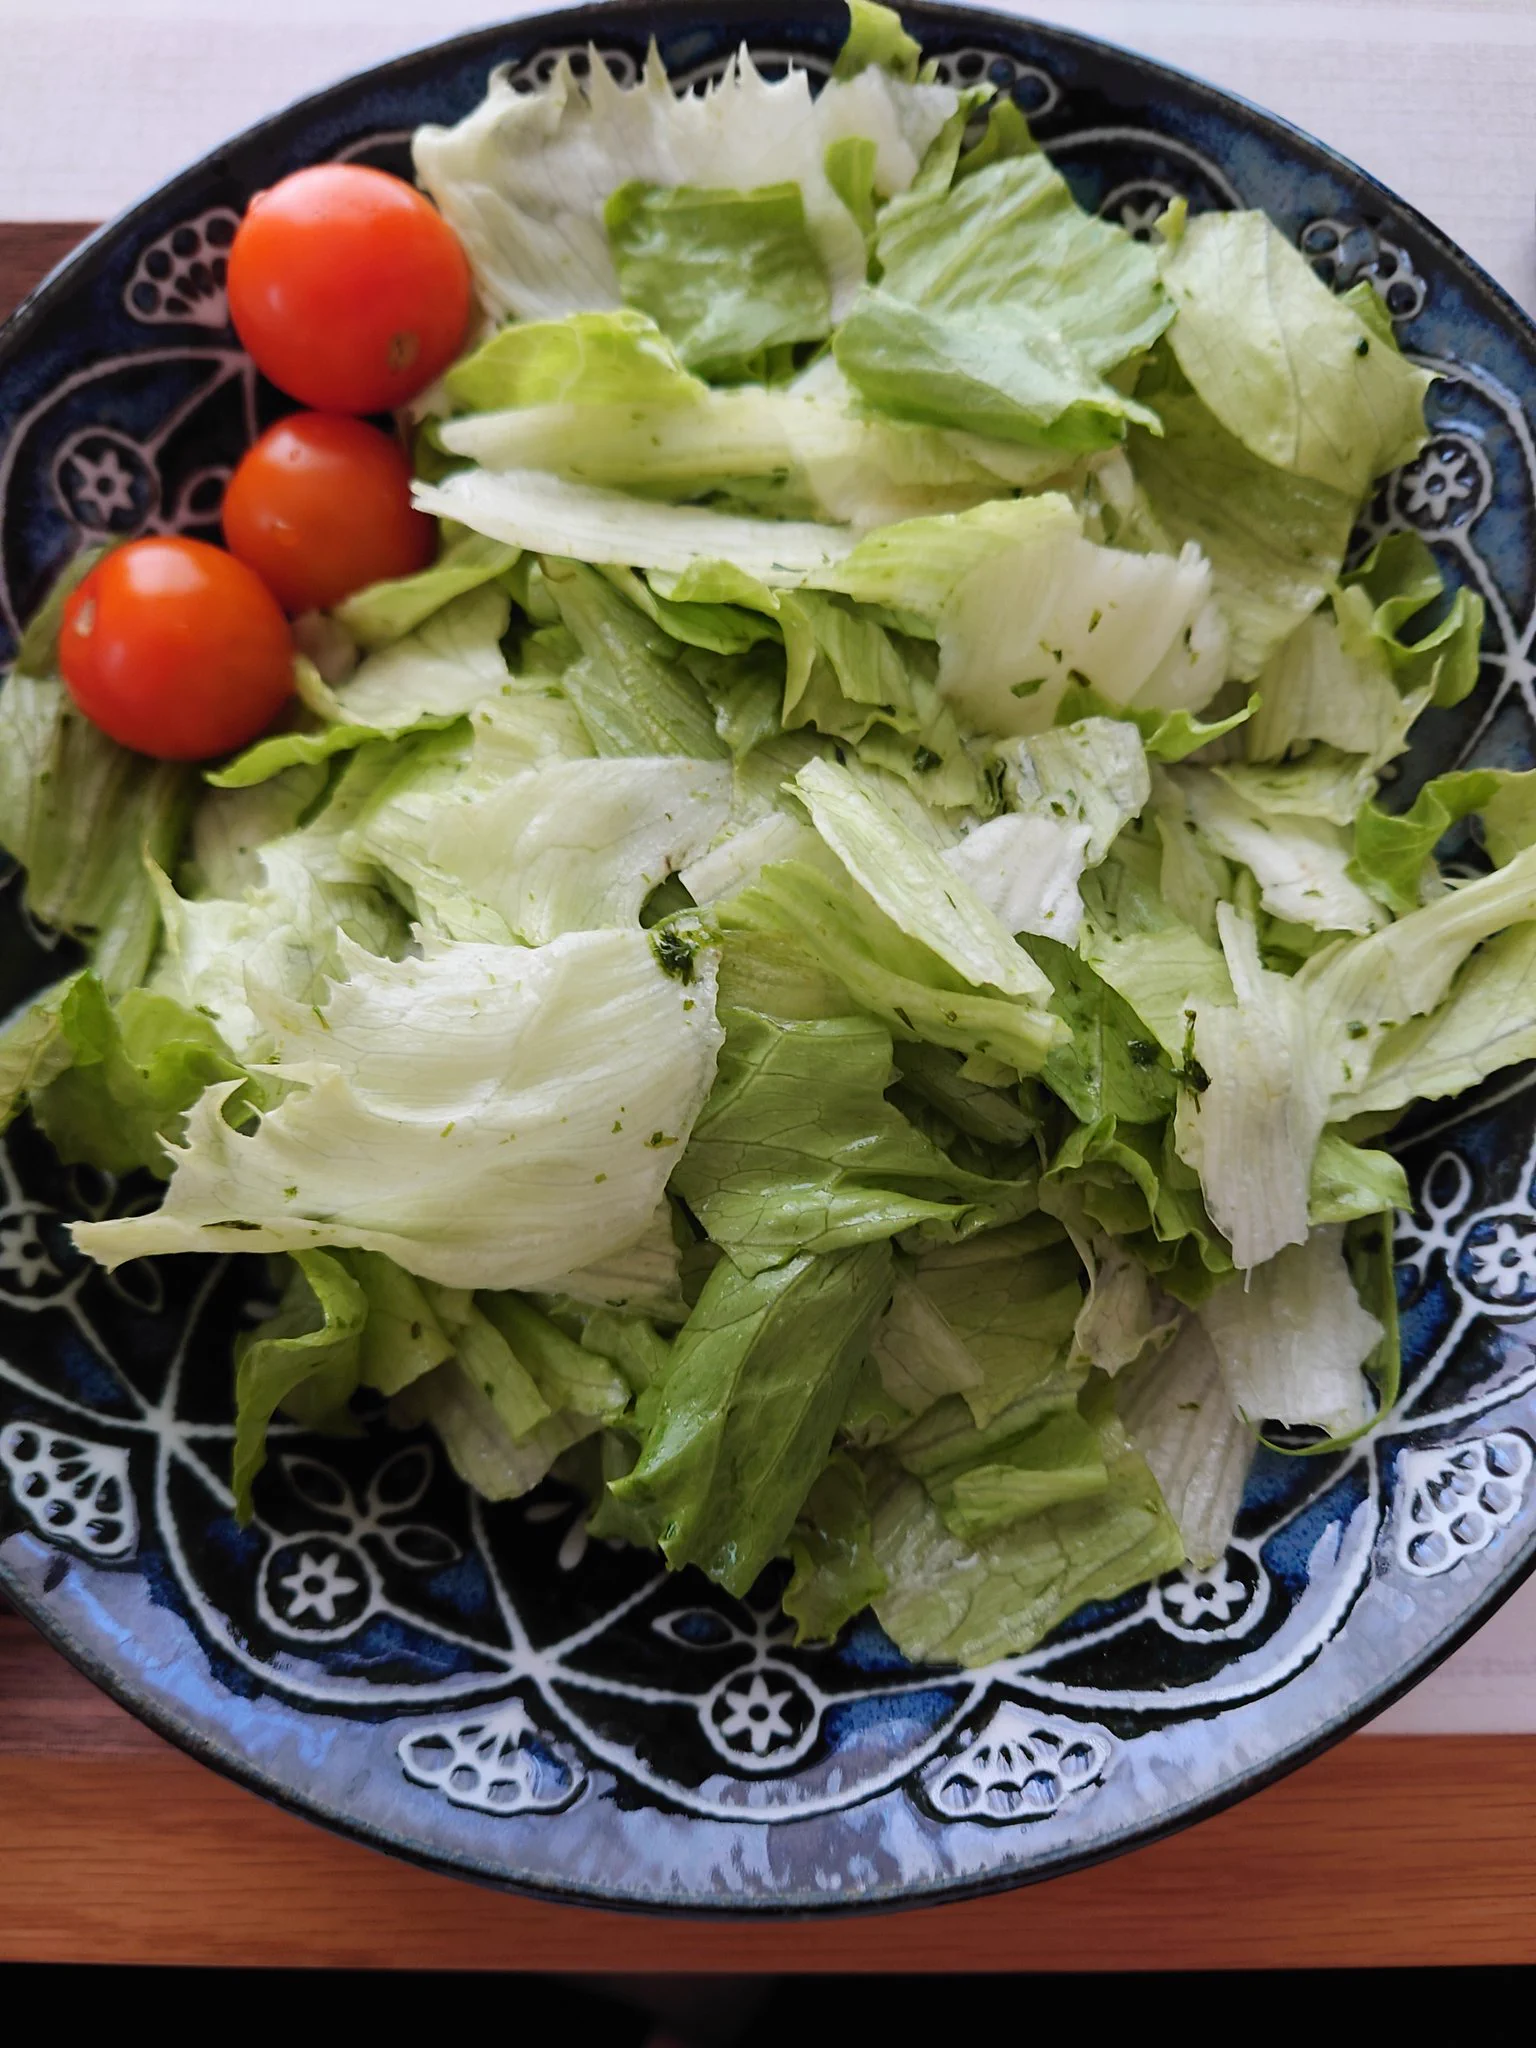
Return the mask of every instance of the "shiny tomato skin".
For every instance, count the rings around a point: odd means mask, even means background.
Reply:
[[[227,279],[230,314],[240,339],[260,369],[279,389],[319,411],[362,414],[396,409],[431,383],[457,356],[470,319],[471,285],[467,260],[455,234],[424,196],[400,178],[360,164],[321,164],[298,171],[252,199],[230,248]]]
[[[241,459],[226,490],[222,512],[224,535],[231,553],[257,573],[289,614],[330,607],[371,583],[413,574],[432,562],[436,537],[435,522],[412,507],[410,465],[398,444],[382,431],[352,416],[312,413],[293,414],[267,431]]]
[[[59,667],[78,709],[104,732],[129,749],[165,760],[203,760],[229,752],[260,736],[287,702],[293,688],[293,647],[288,625],[276,601],[253,571],[219,548],[184,537],[153,537],[131,542],[108,555],[82,580],[66,602],[59,646]]]

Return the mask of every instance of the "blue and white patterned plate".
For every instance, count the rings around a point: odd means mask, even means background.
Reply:
[[[1400,1408],[1367,1444],[1319,1460],[1260,1455],[1227,1557],[1082,1612],[1035,1652],[970,1673],[910,1668],[867,1618],[830,1649],[792,1649],[772,1599],[741,1604],[640,1554],[586,1542],[578,1502],[558,1488],[494,1509],[466,1497],[428,1443],[376,1430],[344,1446],[280,1429],[254,1525],[236,1529],[228,1495],[231,1340],[259,1283],[254,1265],[179,1259],[102,1276],[71,1251],[64,1222],[134,1199],[99,1174],[62,1169],[25,1129],[0,1156],[0,1586],[86,1671],[150,1724],[259,1791],[367,1841],[451,1871],[564,1897],[657,1908],[800,1909],[945,1896],[1041,1876],[1128,1847],[1251,1791],[1382,1707],[1477,1624],[1536,1562],[1531,1482],[1536,1424],[1536,1092],[1518,1071],[1450,1114],[1426,1115],[1401,1147],[1417,1196],[1397,1241],[1407,1371]],[[227,324],[223,258],[246,197],[297,165],[337,155],[405,168],[408,131],[467,111],[496,62],[531,82],[592,35],[617,76],[633,77],[651,33],[681,86],[711,77],[743,38],[770,71],[790,57],[824,76],[846,19],[833,8],[660,4],[565,13],[467,37],[336,86],[232,142],[102,232],[55,274],[0,334],[0,648],[82,540],[146,530],[213,534],[222,480],[279,402],[256,378]],[[907,19],[948,77],[1010,89],[1085,203],[1146,233],[1167,200],[1263,207],[1340,288],[1368,278],[1411,354],[1438,370],[1426,451],[1378,492],[1368,532],[1411,526],[1488,605],[1483,681],[1466,706],[1428,716],[1408,782],[1468,757],[1528,767],[1536,753],[1536,448],[1523,402],[1536,385],[1536,330],[1464,256],[1365,175],[1274,119],[1147,61],[1000,16],[918,6]],[[0,1011],[58,971],[55,937],[28,925],[14,882],[0,894]]]

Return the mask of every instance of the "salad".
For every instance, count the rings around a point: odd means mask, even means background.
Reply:
[[[102,1264],[200,1251],[267,1255],[281,1304],[237,1343],[231,1509],[251,1516],[272,1417],[355,1433],[361,1409],[434,1432],[467,1485],[504,1502],[555,1476],[589,1499],[589,1526],[744,1594],[770,1569],[801,1640],[829,1639],[867,1606],[907,1656],[969,1665],[1028,1648],[1078,1608],[1225,1552],[1258,1441],[1301,1455],[1350,1443],[1394,1403],[1399,1372],[1391,1225],[1409,1190],[1382,1137],[1411,1103],[1454,1095],[1536,1050],[1536,775],[1470,768],[1435,776],[1405,806],[1391,784],[1417,725],[1474,688],[1483,611],[1408,534],[1350,549],[1375,481],[1423,445],[1425,388],[1368,283],[1335,297],[1264,215],[1169,208],[1150,240],[1083,211],[1011,102],[936,82],[893,13],[859,0],[832,80],[764,79],[744,53],[707,89],[675,95],[656,56],[627,88],[593,55],[414,138],[418,190],[355,165],[303,171],[254,203],[231,254],[231,312],[260,367],[312,410],[279,422],[240,465],[224,509],[227,548],[145,539],[73,565],[26,634],[0,698],[0,841],[25,866],[31,911],[82,941],[85,963],[12,1016],[0,1037],[0,1104],[31,1115],[64,1159],[159,1178],[158,1198],[73,1233]]]

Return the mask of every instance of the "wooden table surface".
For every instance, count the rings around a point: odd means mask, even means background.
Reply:
[[[83,1681],[20,1619],[0,1611],[0,1960],[639,1972],[721,1972],[1186,1969],[1536,1962],[1536,1739],[1525,1737],[1355,1737],[1275,1787],[1194,1829],[1094,1870],[972,1903],[861,1918],[787,1922],[660,1919],[538,1904],[421,1872],[287,1815],[176,1752]],[[0,226],[0,313],[75,243],[81,225]]]

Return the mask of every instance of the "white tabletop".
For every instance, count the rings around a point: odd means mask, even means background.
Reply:
[[[992,0],[993,6],[1118,41],[1202,76],[1279,112],[1366,167],[1455,238],[1528,308],[1536,313],[1536,0],[1080,0],[1019,6]],[[0,220],[87,221],[108,217],[182,165],[280,105],[345,74],[458,31],[540,10],[513,0],[173,0],[0,0]],[[1536,1732],[1536,1580],[1459,1653],[1374,1725],[1385,1733]]]

